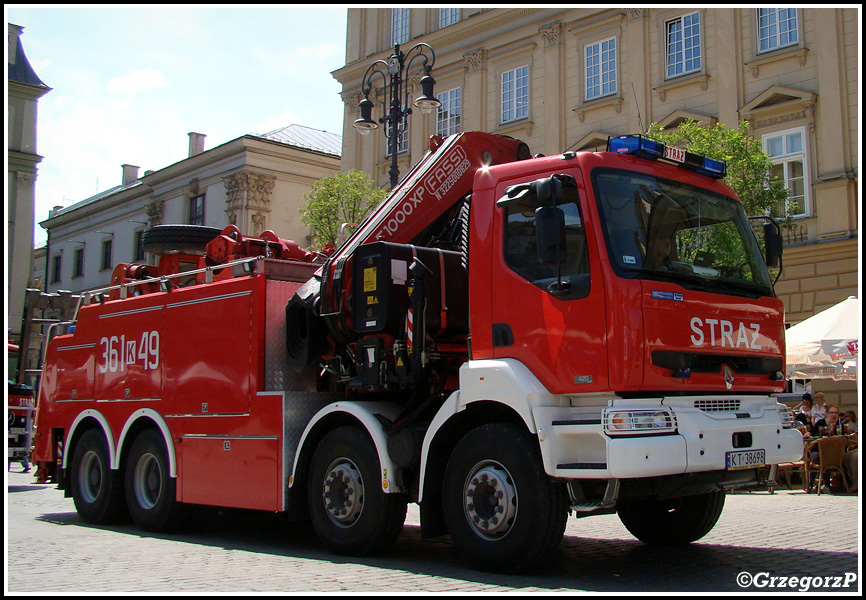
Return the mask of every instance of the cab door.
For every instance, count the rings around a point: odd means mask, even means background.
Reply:
[[[587,196],[579,178],[563,175],[511,186],[506,181],[497,186],[497,201],[492,258],[492,295],[493,357],[498,358],[515,358],[525,364],[551,393],[584,393],[608,390],[608,370],[604,290],[594,231],[587,223]]]

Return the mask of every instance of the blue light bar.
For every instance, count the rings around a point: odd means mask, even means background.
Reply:
[[[698,168],[696,172],[715,178],[723,178],[726,174],[726,164],[723,162],[703,157],[703,162],[702,167]]]
[[[726,176],[726,166],[724,162],[711,159],[665,145],[659,142],[637,135],[629,135],[608,139],[608,151],[652,159],[662,159],[693,170],[701,174],[718,179]]]
[[[654,159],[660,158],[664,156],[664,145],[660,143],[638,135],[636,136],[631,135],[618,137],[609,140],[608,145],[609,151],[644,157]]]

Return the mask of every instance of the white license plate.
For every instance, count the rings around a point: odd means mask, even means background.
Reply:
[[[726,452],[726,469],[730,470],[747,469],[765,466],[765,449],[755,449],[757,450],[738,451]]]

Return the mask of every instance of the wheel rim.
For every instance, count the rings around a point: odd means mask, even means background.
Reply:
[[[340,458],[333,461],[327,470],[323,485],[322,498],[329,518],[340,527],[351,527],[358,519],[363,509],[364,497],[364,484],[360,472],[357,467],[350,459]]]
[[[148,510],[154,507],[159,500],[162,488],[162,475],[160,465],[158,459],[153,454],[148,453],[141,456],[135,467],[134,476],[134,489],[136,499],[140,507]]]
[[[466,479],[464,486],[464,512],[472,530],[484,540],[497,540],[503,538],[510,532],[516,517],[518,505],[517,491],[510,473],[502,464],[492,460],[485,460],[475,465]]]
[[[97,498],[102,487],[103,477],[103,465],[97,453],[93,451],[87,451],[83,457],[79,469],[79,477],[80,489],[82,500],[89,504],[94,502]]]

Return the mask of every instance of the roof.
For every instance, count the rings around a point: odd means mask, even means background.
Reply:
[[[298,125],[290,125],[265,134],[252,136],[290,145],[299,148],[319,152],[337,157],[341,157],[341,143],[342,137],[339,135]],[[100,201],[121,192],[143,184],[142,180],[138,179],[124,185],[116,186],[66,207],[49,212],[49,219]]]
[[[49,219],[59,216],[70,211],[79,209],[85,206],[93,204],[118,193],[144,184],[139,179],[123,185],[119,185],[98,193],[95,195],[74,203],[70,206],[57,209],[50,211],[49,215]]]
[[[15,58],[15,62],[8,65],[8,80],[43,88],[50,89],[37,75],[30,64],[24,52],[19,36],[23,28],[15,25],[10,25],[18,29],[18,35],[12,36],[9,42],[16,45],[14,54]]]
[[[259,134],[255,136],[291,145],[299,148],[312,150],[339,157],[342,151],[342,136],[336,134],[299,125],[291,125],[263,134]]]

